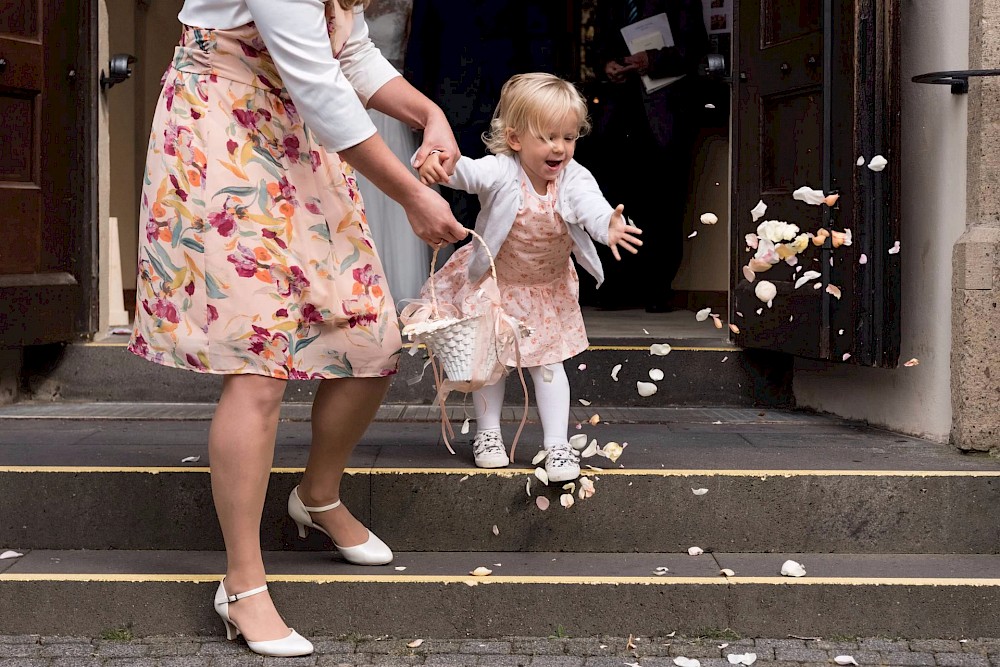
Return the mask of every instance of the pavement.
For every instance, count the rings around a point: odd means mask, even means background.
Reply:
[[[25,635],[0,637],[0,667],[234,667],[279,665],[283,667],[314,666],[333,667],[434,665],[452,667],[476,666],[589,667],[698,667],[680,658],[699,661],[701,667],[727,667],[750,664],[771,667],[822,666],[850,664],[913,667],[1000,667],[1000,639],[925,639],[784,637],[780,638],[741,638],[724,629],[698,637],[528,637],[440,640],[425,637],[418,647],[410,648],[417,638],[369,637],[311,637],[317,653],[304,658],[264,658],[251,653],[241,641],[230,642],[214,637],[148,637],[130,640],[124,630],[114,639]]]

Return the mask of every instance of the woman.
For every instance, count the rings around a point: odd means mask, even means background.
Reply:
[[[392,552],[339,503],[339,484],[351,452],[372,419],[396,369],[400,343],[396,312],[365,218],[354,168],[404,208],[415,235],[432,245],[455,242],[467,234],[438,193],[422,185],[377,135],[364,107],[374,108],[423,131],[418,163],[432,150],[443,150],[453,171],[459,148],[441,110],[401,78],[370,42],[360,0],[186,0],[179,15],[184,30],[154,115],[143,183],[136,324],[129,350],[162,365],[226,376],[208,437],[212,490],[227,552],[227,571],[214,600],[231,639],[242,633],[253,651],[265,655],[308,655],[313,645],[285,625],[268,596],[258,534],[286,380],[321,379],[312,410],[312,443],[304,476],[287,503],[301,534],[313,527],[327,534],[345,559],[366,565],[390,562]]]

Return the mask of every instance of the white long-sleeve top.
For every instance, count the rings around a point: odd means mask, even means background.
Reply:
[[[328,31],[324,0],[186,0],[177,18],[185,25],[209,29],[230,29],[254,22],[300,115],[328,151],[335,152],[355,145],[375,134],[376,130],[365,108],[372,95],[387,82],[400,74],[381,54],[369,38],[368,28],[360,7],[353,13],[341,10],[337,0],[333,0],[338,24],[347,23],[348,37],[338,56],[334,56]]]
[[[518,213],[524,206],[521,185],[523,170],[517,158],[501,154],[475,159],[461,157],[457,163],[455,172],[444,185],[478,195],[481,207],[476,223],[476,231],[484,240],[491,254],[495,257],[510,231]],[[604,278],[603,269],[592,238],[607,246],[609,226],[614,209],[604,196],[590,171],[572,159],[557,178],[557,200],[554,205],[555,211],[564,221],[574,245],[573,252],[581,267],[594,277],[599,288]],[[480,245],[476,246],[469,268],[469,279],[476,282],[489,268],[489,257]]]

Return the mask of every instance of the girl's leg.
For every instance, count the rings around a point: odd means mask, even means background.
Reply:
[[[354,448],[374,417],[391,381],[389,377],[372,378],[340,378],[321,382],[312,406],[312,441],[306,468],[298,488],[298,494],[304,505],[314,507],[324,506],[339,501],[341,479]],[[368,529],[355,518],[343,504],[334,509],[311,515],[313,520],[327,530],[336,544],[345,547],[355,546],[365,543],[368,538]]]
[[[474,460],[477,467],[490,469],[506,467],[510,462],[501,434],[500,421],[505,389],[505,378],[472,393],[477,431],[473,443]]]
[[[532,378],[536,402],[543,430],[543,446],[547,449],[556,444],[564,444],[568,442],[568,431],[570,400],[570,389],[563,363],[556,363],[543,366],[532,367],[528,369]],[[552,376],[546,381],[548,375]]]
[[[225,588],[230,595],[248,591],[266,583],[260,541],[261,518],[272,462],[281,402],[286,384],[284,380],[254,375],[229,375],[224,378],[222,392],[209,431],[209,455],[213,498],[225,542],[227,561]],[[245,636],[254,641],[264,641],[286,637],[289,632],[266,592],[230,603],[229,613]]]

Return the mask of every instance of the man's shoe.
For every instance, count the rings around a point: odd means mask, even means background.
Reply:
[[[498,430],[488,430],[477,433],[473,442],[473,450],[476,467],[489,469],[506,467],[510,463],[501,434]]]

